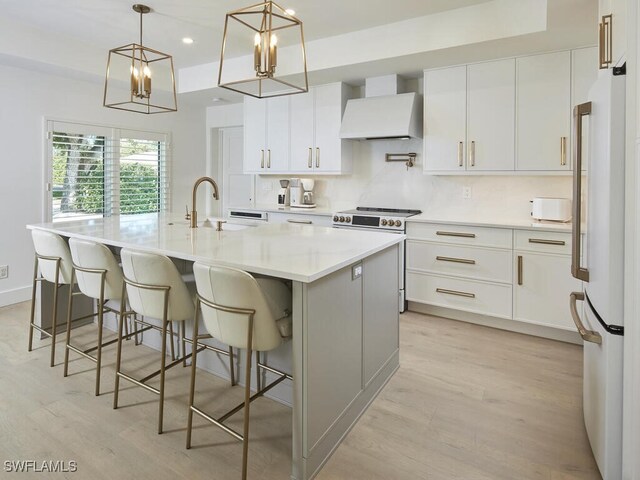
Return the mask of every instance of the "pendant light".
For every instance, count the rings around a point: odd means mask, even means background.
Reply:
[[[177,112],[177,104],[173,61],[172,56],[142,45],[142,39],[143,27],[143,15],[151,12],[151,8],[141,4],[135,4],[131,7],[140,17],[140,32],[139,43],[133,43],[110,50],[108,58],[103,103],[105,107],[147,114],[170,112]]]
[[[284,9],[272,1],[266,1],[251,6],[230,12],[226,15],[218,78],[218,86],[258,98],[273,97],[308,92],[307,70],[302,21],[295,17],[293,13]]]

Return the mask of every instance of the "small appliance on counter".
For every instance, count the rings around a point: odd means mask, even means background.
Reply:
[[[278,206],[290,206],[290,194],[289,185],[290,181],[285,179],[279,181],[281,187],[278,194],[277,202]]]
[[[569,222],[572,217],[571,200],[566,198],[535,197],[532,201],[532,208],[531,215],[534,219],[544,221]]]
[[[290,197],[291,201],[289,205],[293,208],[315,208],[316,206],[314,199],[313,189],[315,185],[315,180],[306,178],[308,179],[291,178]]]
[[[300,178],[290,178],[289,189],[290,207],[298,207],[302,205],[303,199],[303,189],[302,184]]]

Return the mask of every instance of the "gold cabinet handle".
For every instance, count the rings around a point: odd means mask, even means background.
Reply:
[[[319,168],[320,166],[320,149],[318,146],[316,149],[316,165],[315,163],[316,168]]]
[[[308,168],[312,168],[313,165],[312,160],[312,149],[313,148],[309,147],[308,152]]]
[[[476,261],[471,259],[467,259],[451,257],[441,256],[436,256],[436,260],[439,261],[449,262],[453,263],[457,263],[475,265]]]
[[[561,139],[560,150],[561,154],[560,163],[561,167],[566,165],[566,155],[567,137],[562,136]]]
[[[268,152],[267,163],[267,168],[271,168],[271,150],[269,149],[266,151]]]
[[[459,167],[463,167],[463,159],[464,145],[462,141],[460,141],[458,145],[458,165]]]
[[[475,234],[471,233],[454,232],[446,231],[436,231],[436,235],[441,236],[461,237],[468,238],[475,238],[476,236]]]
[[[538,244],[542,244],[559,246],[563,246],[567,243],[565,241],[559,240],[537,239],[535,238],[529,238],[529,243]]]
[[[571,264],[571,273],[574,278],[587,282],[589,281],[589,270],[580,266],[581,252],[581,222],[582,174],[582,117],[590,115],[592,107],[591,101],[576,106],[573,111],[574,127],[574,135],[573,140],[574,144],[573,179],[572,245]]]
[[[436,292],[438,293],[456,296],[459,296],[469,298],[475,298],[475,294],[472,293],[453,290],[438,288],[436,288]]]
[[[518,254],[517,261],[517,281],[518,285],[523,285],[523,256],[519,255]]]
[[[475,165],[475,141],[471,141],[469,147],[469,153],[470,163],[473,168]]]
[[[572,292],[570,295],[570,309],[572,318],[577,329],[583,340],[593,343],[600,344],[602,343],[602,337],[598,332],[586,329],[583,324],[581,320],[577,311],[576,305],[576,301],[584,301],[585,295],[581,292]]]
[[[261,168],[264,168],[264,150],[261,150],[261,164],[260,162]]]
[[[613,59],[612,48],[612,14],[602,16],[602,20],[599,26],[599,63],[600,61],[599,69],[607,69],[612,63]]]

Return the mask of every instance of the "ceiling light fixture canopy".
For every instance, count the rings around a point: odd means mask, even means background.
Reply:
[[[173,112],[177,111],[177,102],[173,61],[172,56],[145,46],[142,41],[143,27],[143,15],[151,12],[151,8],[141,4],[133,4],[132,9],[140,15],[140,32],[139,43],[133,43],[115,48],[109,51],[106,74],[103,104],[106,107],[146,114]]]
[[[218,79],[218,86],[258,98],[273,97],[308,92],[308,82],[305,47],[302,21],[272,1],[266,1],[231,12],[226,15]],[[235,55],[226,59],[225,55]]]

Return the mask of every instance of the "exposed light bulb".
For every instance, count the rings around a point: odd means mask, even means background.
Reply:
[[[194,40],[192,38],[188,37],[185,37],[181,39],[184,44],[190,45],[194,43]]]
[[[270,44],[273,46],[277,46],[277,36],[274,34],[271,35]]]
[[[261,37],[260,33],[256,33],[254,39],[254,46],[256,46],[260,45],[261,41]]]
[[[148,66],[145,66],[143,70],[144,76],[147,77],[151,77],[151,71]]]

